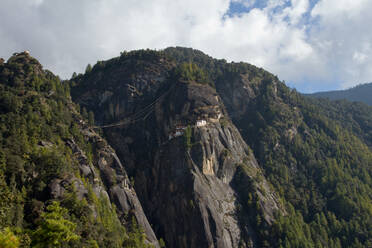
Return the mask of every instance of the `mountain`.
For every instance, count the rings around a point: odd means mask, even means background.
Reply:
[[[133,187],[120,160],[111,146],[87,123],[87,119],[79,113],[79,107],[71,101],[69,84],[61,81],[49,71],[44,70],[38,61],[25,52],[15,54],[5,63],[0,64],[0,140],[1,144],[0,155],[0,227],[12,227],[15,234],[7,229],[0,235],[0,247],[18,247],[17,243],[24,247],[120,247],[124,244],[129,245],[136,244],[142,247],[148,244],[159,245],[143,211]],[[137,223],[142,226],[147,238],[146,243],[142,231],[137,227]],[[14,244],[7,243],[6,239],[13,240]]]
[[[362,102],[369,105],[372,105],[372,83],[365,83],[367,84],[362,84],[346,90],[333,91],[323,92],[319,92],[311,94],[308,95],[310,96],[324,98],[328,98],[332,100],[344,99],[355,102]]]
[[[75,75],[68,81],[61,81],[27,54],[21,53],[0,64],[1,110],[1,182],[0,247],[3,237],[15,236],[24,247],[42,245],[56,233],[62,233],[58,241],[60,247],[142,247],[151,245],[161,247],[372,247],[372,108],[364,104],[306,97],[289,88],[275,76],[262,69],[246,63],[227,63],[190,48],[171,47],[161,51],[143,50],[124,52],[118,57],[89,66],[84,74]],[[64,228],[60,232],[47,225],[52,217]]]
[[[248,247],[258,244],[260,235],[255,218],[261,218],[263,228],[272,223],[275,211],[282,212],[279,201],[266,180],[253,154],[231,121],[222,100],[203,71],[195,65],[183,64],[177,67],[177,63],[154,51],[140,51],[94,66],[91,72],[82,77],[74,79],[76,84],[73,88],[73,97],[82,106],[94,112],[96,117],[103,125],[119,121],[118,126],[103,128],[106,136],[126,165],[129,175],[134,178],[134,185],[149,219],[159,237],[163,237],[169,247]],[[121,125],[120,121],[128,117],[128,121]],[[238,190],[243,191],[240,200]],[[246,205],[248,197],[252,203]],[[242,202],[246,208],[241,207]]]

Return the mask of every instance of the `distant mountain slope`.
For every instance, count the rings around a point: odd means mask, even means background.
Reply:
[[[367,83],[345,90],[334,91],[322,92],[318,92],[313,94],[309,94],[309,96],[325,98],[328,98],[332,100],[346,99],[346,100],[358,102],[363,102],[369,105],[372,105],[372,83]]]

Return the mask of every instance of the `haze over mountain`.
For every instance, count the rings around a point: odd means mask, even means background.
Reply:
[[[351,101],[359,102],[363,102],[369,105],[372,105],[372,83],[365,83],[367,84],[362,84],[346,90],[333,91],[319,92],[311,94],[309,94],[309,96],[325,98],[328,98],[332,100],[338,100],[345,99]]]
[[[263,69],[247,63],[230,63],[222,59],[215,59],[197,50],[179,47],[171,47],[161,51],[145,50],[123,52],[117,57],[87,66],[85,74],[75,74],[70,80],[62,81],[26,52],[15,54],[6,61],[0,61],[0,247],[48,247],[51,243],[57,247],[218,247],[372,247],[372,108],[365,104],[306,97],[287,87],[278,77]]]

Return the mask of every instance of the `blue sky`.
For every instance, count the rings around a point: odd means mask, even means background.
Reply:
[[[242,14],[247,13],[254,8],[263,9],[267,6],[268,0],[257,1],[255,0],[245,0],[241,1],[231,1],[229,5],[229,9],[227,13],[227,15],[231,16],[237,14]],[[290,2],[284,2],[285,6],[289,6],[290,4]]]
[[[74,71],[79,72],[83,71],[87,64],[119,55],[121,51],[145,48],[161,49],[171,46],[183,46],[196,48],[216,58],[223,58],[229,61],[244,61],[263,68],[277,75],[290,86],[302,92],[309,92],[347,88],[358,84],[372,81],[372,34],[368,25],[372,22],[372,1],[368,0],[224,0],[139,0],[82,0],[78,1],[70,0],[2,0],[0,15],[0,56],[6,59],[15,51],[29,50],[47,68],[64,78],[69,78]]]

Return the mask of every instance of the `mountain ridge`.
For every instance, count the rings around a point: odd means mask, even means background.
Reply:
[[[364,83],[366,84],[361,84],[356,86],[349,89],[344,90],[332,91],[318,92],[310,94],[306,94],[307,96],[324,98],[328,98],[332,100],[340,100],[344,99],[355,102],[362,102],[371,106],[372,104],[372,97],[371,99],[372,91],[372,83]]]
[[[0,102],[1,133],[0,171],[0,199],[11,199],[9,191],[20,200],[5,200],[0,203],[0,210],[19,209],[6,215],[0,214],[0,235],[10,234],[21,240],[22,247],[44,242],[41,235],[44,221],[59,212],[59,221],[73,227],[60,244],[64,247],[142,247],[151,245],[161,247],[368,247],[372,245],[371,225],[372,221],[372,150],[372,108],[364,104],[308,98],[289,88],[274,75],[258,67],[244,63],[227,63],[190,48],[172,47],[161,51],[141,50],[121,53],[119,57],[99,62],[84,73],[62,82],[50,72],[45,71],[28,54],[20,53],[0,65]],[[42,156],[38,153],[40,149],[53,152]]]

